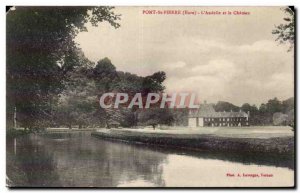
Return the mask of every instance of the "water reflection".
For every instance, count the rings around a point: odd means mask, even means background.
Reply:
[[[61,186],[58,180],[57,182],[58,177],[56,165],[52,152],[47,150],[45,146],[39,143],[36,136],[32,136],[28,137],[22,137],[19,139],[15,139],[12,141],[13,145],[11,143],[8,139],[7,150],[7,169],[8,177],[13,176],[11,179],[14,182],[13,185],[18,186],[31,186],[35,187],[52,186]],[[8,147],[14,148],[12,149]]]
[[[219,181],[225,182],[224,186],[232,185],[240,180],[233,180],[224,176],[228,172],[271,172],[277,175],[283,175],[288,181],[284,182],[284,186],[292,182],[293,174],[293,170],[284,167],[292,168],[293,163],[293,159],[289,158],[281,158],[284,160],[273,159],[267,156],[252,155],[250,156],[235,154],[228,154],[224,155],[220,154],[205,152],[191,152],[179,150],[172,151],[160,148],[140,146],[103,140],[91,137],[89,132],[82,132],[78,133],[63,133],[40,135],[31,135],[19,138],[16,141],[12,139],[7,139],[7,175],[13,182],[12,186],[35,186],[39,187],[43,186],[66,187],[106,187],[129,186],[213,186],[223,185]],[[239,183],[247,185],[250,180]],[[274,183],[277,178],[269,181],[270,184]],[[258,165],[272,165],[270,166],[256,166]],[[284,166],[279,168],[273,166]],[[256,182],[252,184],[261,185]]]
[[[159,186],[165,186],[162,176],[162,166],[167,155],[160,152],[147,150],[132,146],[104,141],[90,137],[90,133],[78,133],[74,134],[54,134],[43,136],[32,135],[27,138],[18,139],[18,152],[17,156],[12,156],[17,160],[17,164],[30,180],[24,185],[29,186],[45,186],[44,180],[48,182],[47,186],[83,187],[114,187],[123,182],[128,181],[143,180]],[[9,151],[10,144],[7,145]]]

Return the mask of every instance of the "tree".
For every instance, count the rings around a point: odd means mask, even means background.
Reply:
[[[165,79],[166,79],[166,75],[165,72],[161,71],[160,71],[148,76],[146,76],[143,80],[142,86],[142,90],[143,96],[147,95],[148,93],[155,92],[160,92],[164,90],[165,88],[162,84]]]
[[[295,125],[294,114],[294,109],[293,109],[289,111],[288,110],[287,115],[288,115],[287,124],[293,128],[293,131],[295,129]]]
[[[117,71],[115,66],[111,62],[108,58],[104,58],[97,62],[97,64],[93,71],[93,74],[97,89],[99,99],[104,93],[109,92],[119,93],[119,92],[128,94],[129,98],[131,98],[137,93],[142,93],[143,98],[147,97],[147,94],[151,92],[160,92],[164,90],[164,86],[162,84],[166,77],[165,72],[157,72],[149,76],[143,77],[132,74],[127,72]],[[108,108],[100,110],[105,113],[106,125],[107,129],[111,127],[110,125],[120,125],[126,127],[134,126],[137,125],[138,119],[138,109],[135,105],[132,109],[127,109],[126,103],[123,105],[119,105],[119,109]],[[114,105],[115,98],[112,98],[110,102]]]
[[[275,98],[268,100],[268,102],[266,104],[262,103],[259,109],[259,118],[260,116],[259,123],[262,125],[272,125],[273,123],[273,115],[276,113],[282,113],[286,114],[287,113],[287,109],[293,109],[293,103],[292,106],[288,105],[293,99],[292,100],[290,99],[286,100],[284,103],[275,97]],[[275,118],[276,120],[276,115]]]
[[[60,99],[56,109],[56,118],[60,125],[67,125],[71,129],[74,124],[78,125],[80,129],[84,126],[89,126],[93,124],[93,118],[96,113],[98,109],[97,97],[95,84],[93,80],[88,78],[87,74],[88,70],[84,67],[80,66],[73,71],[68,73],[69,79],[64,83],[65,87],[64,91],[60,95]]]
[[[259,125],[261,123],[261,119],[259,111],[257,107],[255,106],[257,105],[251,105],[248,103],[246,103],[241,106],[241,110],[245,112],[250,114],[249,119],[249,124],[252,125]]]
[[[240,108],[239,107],[234,105],[231,103],[223,101],[219,101],[215,106],[214,104],[214,109],[218,112],[228,111],[227,112],[231,111],[235,111],[235,112],[240,110]]]
[[[113,86],[118,80],[118,75],[115,67],[108,58],[103,58],[97,62],[97,64],[93,70],[93,78],[95,82],[96,86],[98,99],[105,93],[115,91],[114,87]],[[99,113],[100,112],[101,112],[104,118],[105,122],[105,127],[110,128],[112,124],[116,125],[117,121],[113,119],[121,117],[120,112],[121,111],[115,111],[112,106],[112,108],[106,108],[104,109],[100,107]]]
[[[168,107],[163,108],[159,108],[157,105],[160,101],[156,104],[151,104],[153,105],[149,109],[145,109],[140,112],[139,111],[138,120],[139,124],[144,125],[151,125],[155,130],[155,127],[159,124],[169,124],[173,121],[173,117],[171,113],[168,108]],[[166,75],[164,71],[160,71],[148,76],[147,76],[143,78],[141,91],[145,99],[149,93],[162,93],[165,88],[162,84],[165,79],[166,79]]]
[[[88,22],[95,26],[100,22],[107,21],[114,27],[119,27],[117,21],[121,17],[113,12],[113,7],[36,7],[17,7],[12,11],[7,14],[7,32],[6,36],[7,46],[7,116],[8,127],[11,126],[12,119],[11,115],[15,108],[17,109],[17,117],[22,126],[30,128],[37,126],[41,122],[49,117],[51,110],[51,102],[54,97],[64,89],[62,83],[67,72],[73,69],[78,60],[76,43],[74,41],[74,37],[81,31],[86,31],[84,24]]]
[[[288,99],[287,100],[283,100],[282,103],[282,109],[283,113],[287,113],[292,110],[294,110],[294,97]]]
[[[254,105],[250,105],[249,103],[245,103],[241,106],[241,110],[245,112],[248,112],[249,110],[250,114],[252,113],[256,113],[258,110],[256,106]]]
[[[117,71],[118,81],[114,82],[113,88],[118,91],[121,92],[127,93],[131,96],[135,94],[136,93],[142,92],[142,89],[144,77],[138,76],[136,74],[132,74],[128,72]]]
[[[273,124],[276,125],[287,125],[288,119],[288,115],[286,114],[280,113],[282,112],[276,112],[278,113],[274,113],[272,118],[273,120]]]
[[[274,99],[271,99],[267,102],[266,107],[266,112],[272,114],[276,113],[277,112],[282,112],[283,110],[282,106],[282,102],[280,101],[275,97]]]
[[[177,108],[179,109],[174,108],[176,109],[171,109],[171,110],[173,117],[174,121],[173,122],[175,126],[188,126],[188,121],[189,109],[187,108]]]
[[[118,75],[116,69],[116,67],[111,63],[110,59],[106,58],[105,58],[98,61],[96,66],[93,71],[94,73],[94,79],[96,83],[96,86],[100,95],[106,92],[108,92],[113,90],[113,88],[112,86],[114,82],[118,80]]]
[[[284,18],[283,19],[285,23],[281,24],[280,23],[277,27],[276,25],[275,28],[271,33],[277,36],[276,41],[278,41],[281,43],[286,43],[290,44],[290,47],[288,51],[292,50],[294,46],[295,36],[295,17],[293,9],[295,8],[285,7],[287,8],[283,8],[284,13],[285,11],[286,17]]]
[[[171,124],[174,120],[173,116],[169,109],[165,108],[158,108],[160,107],[156,108],[143,109],[139,114],[138,120],[140,125],[151,126],[152,126],[155,131],[156,126],[160,124],[168,125],[172,125]]]

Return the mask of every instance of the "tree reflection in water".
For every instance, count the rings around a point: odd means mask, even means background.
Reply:
[[[17,140],[17,146],[15,147],[12,144],[11,140],[7,140],[7,175],[12,182],[12,186],[23,187],[53,187],[62,186],[58,179],[58,175],[55,161],[53,157],[53,153],[51,151],[47,151],[46,147],[43,144],[39,143],[36,136],[31,135],[27,137],[22,137]],[[17,147],[17,151],[13,149]]]
[[[15,158],[22,171],[26,173],[28,182],[22,186],[53,186],[76,187],[115,187],[124,182],[140,180],[146,181],[156,186],[165,186],[164,181],[162,178],[162,164],[165,162],[167,155],[157,151],[149,150],[135,146],[109,142],[93,138],[88,133],[49,134],[42,136],[33,135],[18,140],[18,152]],[[8,172],[8,176],[14,176],[15,174]],[[8,148],[8,151],[13,152],[13,149]]]

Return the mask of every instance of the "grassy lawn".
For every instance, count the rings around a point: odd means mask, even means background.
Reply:
[[[205,150],[220,152],[226,152],[253,153],[257,152],[264,153],[285,154],[292,155],[294,150],[293,131],[288,127],[204,127],[200,128],[176,127],[177,128],[159,129],[154,130],[150,128],[140,129],[121,128],[117,129],[99,129],[91,134],[96,137],[129,142],[147,144],[151,144],[157,146],[162,146],[176,148],[181,148]]]
[[[157,129],[153,130],[152,128],[137,129],[123,128],[121,129],[133,132],[150,133],[166,134],[191,135],[212,135],[222,137],[246,138],[260,138],[283,137],[294,136],[294,132],[293,132],[291,127],[285,126],[252,126],[250,127],[200,127],[196,128],[182,127],[174,127]],[[119,128],[115,130],[120,130]]]

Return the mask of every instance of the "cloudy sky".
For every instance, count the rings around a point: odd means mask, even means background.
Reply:
[[[122,14],[120,28],[115,29],[107,23],[101,23],[97,28],[87,24],[88,32],[82,32],[75,38],[85,54],[90,60],[95,62],[104,57],[109,57],[118,70],[126,71],[140,75],[149,75],[157,71],[165,71],[167,75],[165,84],[167,92],[178,92],[183,91],[196,92],[200,101],[216,102],[220,100],[227,101],[240,105],[246,102],[258,105],[272,98],[286,99],[293,96],[293,89],[294,85],[293,78],[294,68],[292,52],[287,52],[287,47],[276,42],[271,32],[275,25],[283,22],[284,13],[277,7],[262,7],[258,8],[250,7],[172,7],[117,7],[115,12]],[[247,11],[251,15],[144,15],[142,10],[165,10],[229,11]]]

